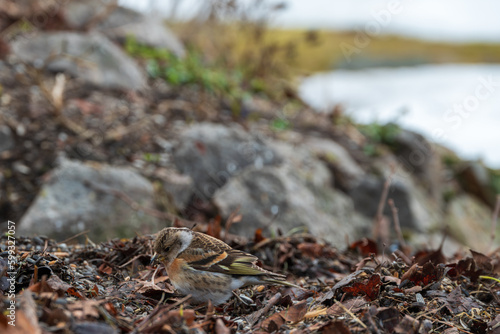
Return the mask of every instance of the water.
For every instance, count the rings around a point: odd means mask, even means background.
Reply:
[[[360,123],[395,121],[405,127],[423,134],[432,141],[440,143],[453,149],[465,159],[481,159],[488,165],[495,168],[500,168],[500,65],[455,65],[432,65],[402,68],[382,68],[353,71],[341,70],[323,74],[314,75],[304,80],[300,88],[301,97],[309,104],[320,111],[329,109],[336,104],[343,104],[347,114]]]

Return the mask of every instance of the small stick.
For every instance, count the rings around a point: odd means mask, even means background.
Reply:
[[[278,292],[267,302],[263,308],[255,312],[253,315],[249,316],[250,319],[247,319],[251,326],[253,327],[256,322],[264,315],[280,300],[282,296],[280,292]]]
[[[401,248],[401,249],[406,250],[406,245],[401,229],[398,214],[398,210],[392,198],[388,200],[388,203],[391,209],[393,216],[394,228],[398,238]]]
[[[393,251],[393,256],[396,258],[400,258],[409,266],[413,265],[412,264],[412,261],[405,253],[398,249],[394,252]]]
[[[490,240],[490,250],[494,247],[494,243],[496,235],[496,230],[497,222],[500,211],[500,195],[497,195],[496,202],[496,204],[492,217],[491,233]]]
[[[383,192],[382,193],[377,210],[377,211],[375,219],[375,225],[374,234],[375,240],[377,240],[380,232],[379,233],[378,228],[380,228],[383,217],[383,212],[388,195],[389,190],[391,182],[392,182],[392,178],[395,172],[395,166],[391,164],[391,171],[384,184]]]
[[[62,241],[57,244],[67,243],[67,242],[72,240],[82,235],[86,234],[90,232],[90,230],[85,230],[81,232],[80,232],[77,234]]]
[[[340,302],[336,300],[335,299],[335,304],[339,306],[347,313],[357,322],[365,329],[368,329],[368,327],[353,313],[348,309]]]

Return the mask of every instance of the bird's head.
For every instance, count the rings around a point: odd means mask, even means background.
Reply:
[[[152,262],[158,258],[166,267],[183,251],[189,246],[193,238],[193,231],[187,228],[177,228],[171,227],[169,228],[165,228],[157,233],[156,239],[154,243],[154,250],[155,254],[153,257]]]

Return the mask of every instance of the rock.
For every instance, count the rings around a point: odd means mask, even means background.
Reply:
[[[497,225],[496,234],[496,240],[490,249],[491,223],[492,210],[479,200],[470,195],[464,194],[453,199],[449,204],[445,221],[449,227],[449,233],[458,241],[476,251],[483,252],[488,252],[500,246],[499,236],[500,234],[500,225]]]
[[[390,166],[395,166],[395,171],[393,175],[387,199],[393,199],[398,212],[398,216],[401,227],[404,232],[410,232],[409,236],[413,236],[417,233],[428,233],[429,230],[436,229],[442,225],[443,217],[443,213],[441,202],[434,199],[420,183],[418,178],[415,179],[403,166],[399,165],[394,156],[390,156],[380,160],[372,161],[371,167],[378,175],[368,174],[347,194],[353,199],[356,210],[372,221],[375,219],[376,214],[381,197],[385,182],[390,173]],[[388,204],[386,203],[383,213],[391,222],[391,231],[393,228],[393,214]]]
[[[174,171],[170,171],[167,173],[163,173],[157,176],[161,178],[163,183],[163,188],[169,196],[173,203],[176,209],[181,211],[186,208],[195,192],[195,187],[193,179],[189,176],[180,174]]]
[[[371,219],[375,219],[380,199],[384,188],[385,180],[371,175],[364,178],[361,182],[348,193],[353,200],[356,211]],[[412,230],[421,230],[417,223],[415,221],[413,213],[411,209],[410,193],[408,188],[401,182],[392,180],[388,197],[393,199],[396,207],[398,208],[398,214],[401,227]],[[392,219],[392,214],[389,206],[386,204],[383,214]]]
[[[11,44],[13,52],[23,61],[39,66],[54,54],[58,56],[48,64],[47,69],[56,72],[65,72],[82,79],[87,83],[103,88],[138,90],[144,89],[148,86],[146,80],[138,65],[118,47],[106,38],[98,33],[56,32],[46,32],[27,38],[18,38]]]
[[[335,186],[344,191],[349,191],[357,184],[358,184],[365,174],[362,168],[357,164],[344,147],[331,140],[327,139],[313,137],[305,138],[304,145],[306,146],[318,157],[327,163],[334,176],[335,182]]]
[[[103,33],[109,37],[123,44],[129,36],[133,36],[138,43],[147,45],[156,48],[166,49],[178,57],[184,57],[186,53],[183,45],[174,33],[167,28],[162,20],[158,18],[150,18],[143,15],[141,19],[135,22],[124,24],[114,27],[105,28],[101,27]],[[111,14],[110,19],[121,14],[120,13],[128,9],[118,8],[119,9]]]
[[[282,164],[288,165],[293,169],[295,174],[303,180],[305,184],[311,187],[316,188],[328,187],[329,189],[333,184],[333,178],[326,165],[312,155],[307,148],[301,145],[291,145],[285,142],[268,140],[269,145],[282,159]]]
[[[340,192],[334,190],[331,186],[332,181],[330,173],[324,164],[313,156],[304,147],[296,147],[280,142],[272,142],[268,144],[283,158],[283,162],[279,165],[260,168],[249,167],[239,174],[233,177],[229,182],[215,193],[214,202],[221,212],[222,216],[226,217],[238,208],[243,217],[241,221],[231,227],[232,232],[252,236],[257,228],[266,228],[272,221],[272,228],[279,227],[286,232],[296,227],[305,227],[315,235],[319,235],[334,243],[344,245],[347,236],[351,241],[360,236],[370,228],[371,222],[355,212],[352,200]]]
[[[119,6],[117,6],[101,21],[94,27],[110,38],[124,44],[127,37],[132,36],[140,43],[157,48],[163,48],[168,50],[179,57],[183,57],[185,53],[184,47],[177,37],[167,28],[163,20],[159,17],[151,17],[130,9]],[[74,0],[69,2],[64,8],[65,17],[68,24],[76,29],[82,29],[94,18],[107,9],[101,0]]]
[[[393,143],[391,146],[397,160],[410,174],[414,174],[436,200],[441,195],[439,190],[441,187],[441,177],[440,172],[442,169],[439,156],[435,152],[433,145],[428,142],[426,138],[419,134],[402,128],[392,139]]]
[[[442,229],[434,232],[423,233],[412,235],[411,244],[416,251],[425,250],[437,250],[443,240],[444,230]],[[452,258],[458,254],[463,253],[465,250],[464,245],[452,237],[446,238],[441,251],[445,257]],[[464,257],[467,255],[464,253]]]
[[[492,181],[488,169],[483,164],[478,161],[471,161],[464,164],[457,173],[457,179],[459,180],[460,184],[465,191],[473,195],[487,205],[492,209],[495,207],[496,201],[496,195],[494,190],[492,187]]]
[[[351,200],[340,192],[333,191],[327,187],[320,189],[309,188],[304,180],[299,177],[289,166],[269,166],[261,169],[249,168],[229,181],[226,185],[217,191],[214,197],[214,202],[225,218],[238,208],[243,220],[231,226],[231,231],[242,235],[252,236],[257,228],[265,228],[271,224],[273,228],[281,228],[285,233],[297,227],[304,227],[315,235],[321,236],[334,243],[344,245],[346,236],[353,240],[366,231],[367,221],[356,215]]]
[[[15,146],[15,142],[13,137],[12,132],[8,126],[4,125],[0,125],[0,154],[5,151],[7,151],[11,149]]]
[[[21,220],[18,234],[23,235],[42,234],[57,240],[63,240],[85,230],[90,230],[89,237],[94,241],[101,241],[112,238],[121,237],[132,237],[138,232],[144,234],[156,232],[160,226],[157,219],[132,209],[129,205],[115,195],[96,190],[92,185],[112,189],[125,194],[140,205],[149,208],[154,207],[154,196],[152,184],[146,179],[129,169],[96,164],[87,164],[76,161],[62,160],[59,167],[52,171],[46,181],[35,200]]]
[[[399,157],[402,164],[410,173],[415,172],[418,174],[425,174],[428,167],[433,156],[432,148],[429,142],[421,135],[412,131],[401,129],[392,137],[393,149],[397,157]]]
[[[173,160],[178,170],[183,174],[189,175],[195,182],[197,196],[204,199],[211,199],[216,190],[225,184],[229,179],[249,166],[253,166],[258,169],[268,165],[274,165],[281,162],[281,158],[260,138],[245,131],[237,123],[227,126],[209,123],[201,123],[189,127],[180,134],[179,143],[174,149]]]
[[[92,333],[99,334],[116,334],[119,332],[115,328],[108,324],[104,322],[92,322],[89,321],[85,322],[76,322],[71,325],[71,329],[73,333],[78,334]]]

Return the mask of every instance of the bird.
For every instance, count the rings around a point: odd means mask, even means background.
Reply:
[[[303,289],[298,286],[286,281],[286,276],[263,269],[257,265],[258,257],[242,251],[234,249],[224,242],[209,235],[186,228],[168,227],[158,232],[154,243],[154,254],[152,258],[152,263],[157,259],[164,265],[170,281],[177,291],[184,295],[191,295],[191,302],[202,303],[210,301],[215,305],[223,304],[231,297],[233,290],[250,285],[263,284],[278,284]]]

